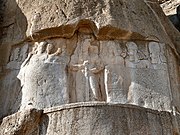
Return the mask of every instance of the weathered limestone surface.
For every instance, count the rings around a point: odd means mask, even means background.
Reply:
[[[73,102],[98,101],[104,101],[112,103],[121,103],[125,104],[128,103],[137,105],[158,110],[171,110],[172,105],[171,100],[172,96],[167,63],[167,52],[168,48],[166,48],[165,44],[153,41],[138,41],[134,42],[130,41],[121,41],[117,40],[109,41],[102,41],[96,40],[93,34],[84,34],[79,32],[71,39],[58,38],[40,42],[36,42],[25,60],[21,65],[20,70],[17,76],[21,80],[22,96],[20,110],[31,107],[41,109],[45,108]],[[9,68],[15,62],[11,61],[7,65]],[[15,54],[17,52],[17,48],[14,51]]]
[[[142,0],[126,1],[109,0],[103,1],[96,1],[98,0],[88,1],[81,0],[75,1],[69,0],[58,2],[60,1],[28,1],[32,4],[30,7],[28,3],[27,5],[25,0],[20,0],[18,4],[24,14],[27,18],[27,22],[28,26],[27,28],[26,35],[31,35],[35,38],[39,38],[53,36],[57,36],[70,37],[76,29],[78,27],[77,23],[83,19],[87,19],[93,22],[96,26],[91,25],[91,26],[99,38],[111,38],[126,39],[130,38],[137,39],[143,39],[151,35],[157,37],[160,41],[165,42],[170,42],[168,37],[166,33],[160,24],[158,18],[154,15],[154,11]],[[47,29],[51,27],[53,29]],[[78,25],[82,24],[83,26],[83,22]],[[98,30],[95,28],[97,26]]]
[[[180,44],[180,34],[166,17],[156,0],[106,0],[102,1],[96,0],[50,0],[46,1],[36,0],[3,0],[0,9],[0,26],[1,30],[0,39],[0,118],[3,119],[0,130],[0,134],[27,134],[31,135],[40,134],[78,134],[149,134],[178,135],[180,122],[180,68],[179,64]],[[38,110],[44,110],[43,116]],[[17,128],[13,128],[16,122],[18,123]],[[7,125],[12,123],[12,127]],[[40,115],[42,116],[39,124]],[[17,116],[19,119],[15,120]]]
[[[0,130],[0,134],[3,135],[33,135],[38,134],[38,130],[37,130],[39,122],[40,122],[40,118],[42,114],[42,111],[34,109],[30,109],[20,112],[16,113],[5,118],[1,121]]]
[[[4,135],[57,135],[71,135],[75,134],[82,135],[86,134],[87,135],[127,135],[131,134],[138,135],[179,135],[178,131],[180,128],[180,124],[176,118],[180,117],[177,113],[175,118],[170,112],[161,112],[149,109],[142,108],[137,106],[127,105],[115,105],[99,102],[94,103],[90,102],[84,103],[75,103],[67,105],[63,105],[58,107],[49,108],[45,109],[43,114],[41,114],[41,111],[33,110],[28,111],[24,112],[19,112],[11,116],[4,118],[2,123],[0,127],[0,133]],[[41,116],[41,119],[38,118]]]
[[[72,134],[85,135],[83,134],[94,135],[127,135],[131,134],[138,135],[177,135],[179,134],[178,130],[180,129],[180,125],[176,125],[174,116],[170,113],[166,112],[160,112],[142,108],[136,106],[128,105],[115,105],[100,103],[82,103],[80,104],[65,106],[61,108],[50,109],[45,109],[40,126],[40,135],[53,134],[71,135]],[[46,128],[48,130],[42,130]],[[180,116],[177,114],[178,118]]]

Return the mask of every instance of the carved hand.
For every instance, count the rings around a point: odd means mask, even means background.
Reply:
[[[58,48],[56,52],[57,55],[61,54],[62,52],[61,48]]]

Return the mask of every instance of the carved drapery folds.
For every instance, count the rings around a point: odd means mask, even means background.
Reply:
[[[112,40],[98,40],[94,35],[92,31],[87,29],[82,28],[77,31],[72,38],[68,39],[64,38],[60,38],[48,39],[43,41],[35,42],[30,53],[23,63],[22,63],[20,71],[17,77],[20,79],[22,88],[22,96],[21,109],[25,109],[30,107],[34,107],[40,109],[75,102],[100,101],[111,103],[133,104],[159,110],[170,110],[170,83],[168,79],[166,48],[165,44],[154,41],[134,41]]]

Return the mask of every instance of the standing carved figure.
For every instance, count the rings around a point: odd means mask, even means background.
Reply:
[[[33,46],[32,52],[30,52],[28,56],[22,64],[21,67],[19,74],[18,73],[17,78],[21,81],[22,91],[22,97],[20,110],[27,109],[25,108],[31,107],[35,107],[35,101],[34,99],[35,91],[31,90],[34,88],[32,86],[32,88],[29,86],[31,82],[34,82],[34,79],[31,78],[33,75],[31,71],[29,71],[29,70],[33,64],[37,63],[41,58],[42,56],[44,57],[45,56],[45,52],[47,44],[47,42],[39,42],[41,43],[36,42],[34,48]]]
[[[104,68],[99,56],[98,55],[98,47],[96,46],[89,46],[88,52],[89,56],[89,61],[86,62],[88,63],[86,67],[87,68],[86,73],[87,75],[90,88],[91,89],[93,93],[92,98],[92,100],[100,100],[102,99],[101,94],[99,83],[99,78],[97,74],[104,69]]]
[[[159,43],[155,42],[150,42],[149,45],[149,49],[151,61],[152,64],[159,64],[160,62],[160,48]]]
[[[32,49],[32,50],[28,55],[24,62],[22,63],[20,71],[18,75],[17,74],[17,78],[21,81],[21,86],[23,86],[25,82],[25,72],[26,68],[29,63],[31,58],[34,56],[39,55],[45,52],[45,47],[46,49],[47,42],[39,42],[41,43],[35,42],[35,45]]]
[[[92,38],[85,38],[87,39],[83,39],[82,43],[79,43],[71,59],[70,65],[70,69],[75,72],[77,73],[74,75],[76,92],[76,100],[77,102],[88,101],[101,101],[101,97],[99,83],[98,77],[96,76],[103,68],[102,64],[98,55],[98,47],[96,46],[92,46],[91,43]]]
[[[138,59],[137,54],[138,50],[137,45],[133,42],[128,42],[126,45],[128,49],[129,59],[130,62],[138,62]]]
[[[69,101],[69,97],[67,87],[67,75],[65,70],[67,65],[62,62],[65,58],[60,55],[61,53],[61,49],[56,47],[52,44],[43,41],[39,43],[35,43],[35,47],[34,47],[32,52],[30,53],[29,54],[27,58],[22,65],[19,73],[17,77],[20,79],[22,88],[22,98],[20,110],[22,110],[31,107],[39,109],[43,109],[43,108],[55,106],[68,103]]]

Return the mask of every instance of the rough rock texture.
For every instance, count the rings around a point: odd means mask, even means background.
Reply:
[[[180,129],[180,125],[176,124],[176,119],[171,113],[165,112],[160,112],[142,108],[136,106],[124,105],[113,105],[109,104],[109,105],[101,103],[97,104],[98,103],[83,103],[85,104],[80,104],[65,106],[61,108],[47,109],[44,112],[40,126],[40,135],[44,135],[49,134],[47,135],[56,134],[69,135],[73,134],[84,135],[84,134],[91,135],[127,135],[131,134],[136,135],[177,135],[179,134],[178,130]],[[178,118],[180,115],[177,114]]]
[[[172,49],[172,53],[176,53],[172,56],[177,57],[178,45],[178,41],[175,40],[178,36],[171,24],[164,20],[165,16],[162,16],[162,11],[158,5],[150,2],[136,1],[132,2],[126,1],[93,1],[84,3],[84,1],[65,1],[60,3],[57,1],[35,1],[29,2],[31,6],[22,0],[17,2],[6,1],[4,4],[3,33],[1,47],[2,52],[1,90],[2,96],[0,104],[2,111],[1,115],[4,116],[16,111],[26,105],[33,105],[35,101],[35,106],[40,108],[49,107],[71,102],[95,100],[105,101],[114,100],[113,102],[124,103],[130,103],[161,110],[170,110],[172,99],[176,107],[178,106],[179,96],[178,83],[180,78],[177,77],[172,80],[167,76],[174,76],[174,71],[169,70],[166,63],[172,60],[173,65],[176,65],[177,60],[169,59],[167,51]],[[85,69],[89,70],[89,68],[77,69],[74,64],[85,65],[90,62],[88,66],[96,68],[93,74],[88,71],[84,72]],[[45,41],[52,50],[46,49],[38,52],[37,46],[44,43],[41,41]],[[82,92],[84,88],[91,89],[92,93]],[[111,73],[119,75],[110,77],[109,70],[114,71]],[[54,98],[54,94],[63,97],[60,99]],[[17,75],[21,81],[21,85],[16,77]],[[150,101],[155,98],[155,104]],[[113,59],[106,58],[107,54]],[[114,84],[110,87],[109,81]],[[85,84],[80,84],[82,79]],[[125,72],[130,75],[121,74]],[[153,55],[153,50],[157,51]],[[6,27],[5,24],[11,24]],[[33,40],[38,41],[35,44]],[[81,57],[76,55],[80,53]],[[154,74],[149,75],[152,71]],[[108,80],[113,77],[112,81]],[[161,90],[160,88],[165,89],[165,91]],[[157,56],[157,60],[153,59]],[[147,78],[146,82],[143,78]],[[116,82],[119,86],[115,86]],[[112,93],[110,89],[114,89]]]
[[[34,109],[30,109],[28,110],[27,110],[20,112],[14,114],[4,118],[1,123],[0,128],[0,134],[3,135],[33,135],[38,134],[37,127],[38,129],[38,123],[39,125],[41,114],[42,116],[42,111]]]
[[[90,102],[84,103],[77,103],[55,107],[45,109],[43,114],[41,116],[41,111],[33,110],[35,109],[27,110],[24,112],[19,112],[3,119],[3,121],[0,127],[0,134],[7,135],[60,135],[72,135],[76,134],[81,135],[127,135],[132,134],[137,135],[178,135],[180,128],[180,121],[177,120],[180,116],[179,114],[175,114],[175,116],[168,112],[158,111],[142,108],[137,106],[127,105],[116,105],[98,102],[94,103]]]
[[[87,1],[83,0],[50,0],[46,1],[34,0],[3,0],[0,9],[0,29],[1,27],[0,39],[0,118],[4,118],[2,124],[2,128],[8,125],[8,117],[13,121],[16,116],[24,118],[25,123],[19,123],[18,133],[23,134],[58,134],[55,129],[64,132],[61,134],[81,134],[87,131],[87,134],[173,134],[179,134],[178,125],[180,119],[178,114],[180,111],[180,72],[179,60],[180,48],[180,34],[164,14],[157,0],[106,0],[102,1],[96,0]],[[39,115],[29,122],[28,117],[26,122],[26,113],[17,112],[32,109],[30,108],[43,109],[44,113],[40,124],[38,124]],[[69,104],[72,103],[77,107],[71,107],[58,110],[52,110],[61,105]],[[101,105],[97,104],[90,106],[75,102],[105,102]],[[31,124],[32,120],[36,122],[39,128],[34,127],[25,131],[26,125]],[[7,134],[17,132],[10,128]],[[123,106],[115,106],[112,104],[126,104]],[[0,133],[4,134],[6,128],[3,128]],[[115,119],[119,119],[118,123],[113,123]],[[55,125],[59,122],[64,124],[59,126]],[[84,128],[83,123],[90,125]],[[142,114],[142,119],[138,119],[140,114]],[[46,108],[51,108],[51,112]],[[131,105],[139,106],[137,108]]]
[[[70,37],[78,26],[76,25],[79,21],[83,19],[87,19],[94,22],[98,30],[92,25],[93,29],[99,38],[109,38],[130,39],[128,38],[135,39],[143,39],[152,35],[156,37],[163,42],[169,42],[168,39],[169,39],[160,24],[160,23],[149,6],[141,0],[135,0],[130,2],[128,1],[119,1],[115,0],[97,1],[96,0],[87,2],[83,0],[73,1],[69,0],[59,2],[54,0],[53,2],[49,1],[44,2],[30,1],[31,5],[26,4],[26,1],[21,0],[18,4],[24,14],[27,18],[28,27],[26,33],[28,36],[34,33],[33,37],[34,39],[52,36],[66,36]],[[53,28],[60,27],[57,29],[47,29],[49,28]]]

